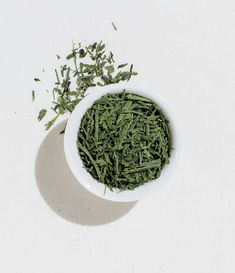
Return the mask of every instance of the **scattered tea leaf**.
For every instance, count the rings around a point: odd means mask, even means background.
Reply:
[[[59,116],[58,114],[57,116],[56,116],[46,124],[45,125],[45,129],[48,130],[52,127]]]
[[[112,25],[115,31],[117,31],[117,29],[116,25],[112,22]]]
[[[35,99],[35,90],[32,90],[32,100],[34,103]]]
[[[114,72],[114,66],[112,65],[108,65],[110,66],[105,66],[105,68],[110,74]]]
[[[124,63],[126,64],[122,64],[118,66],[118,70],[120,68],[122,68],[128,65],[128,63]]]
[[[72,51],[66,56],[66,64],[60,66],[59,68],[55,69],[55,76],[56,78],[54,86],[51,90],[52,99],[52,104],[50,108],[54,111],[56,116],[45,125],[46,131],[54,125],[58,117],[68,113],[71,113],[79,102],[83,99],[86,94],[88,88],[95,86],[102,86],[117,83],[121,81],[128,81],[133,75],[137,75],[137,73],[132,71],[133,69],[133,64],[128,70],[119,70],[116,72],[117,69],[122,69],[129,64],[123,64],[118,67],[115,66],[114,56],[112,52],[106,52],[106,45],[101,41],[98,43],[96,42],[84,47],[80,44],[76,48],[74,42],[73,44]],[[60,59],[60,55],[56,55],[58,59]],[[35,78],[36,82],[40,79]]]
[[[38,119],[40,122],[45,116],[47,112],[47,110],[46,109],[43,109],[39,112]]]

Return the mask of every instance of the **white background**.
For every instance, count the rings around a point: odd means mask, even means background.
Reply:
[[[235,272],[235,121],[235,2],[231,0],[174,0],[130,1],[126,0],[74,1],[23,0],[19,1],[0,0],[0,192],[0,272],[9,273],[121,273],[163,272],[170,273],[206,273]],[[53,69],[57,66],[56,54],[64,54],[71,49],[72,39],[86,43],[104,40],[118,61],[133,63],[139,74],[131,83],[155,88],[170,104],[178,117],[183,143],[182,160],[171,182],[159,192],[136,204],[114,204],[97,199],[86,192],[77,184],[66,165],[63,154],[63,136],[57,134],[64,124],[59,125],[47,135],[42,124],[37,123],[36,116],[41,106],[48,105],[49,99],[38,90],[36,104],[31,104],[31,89],[42,90],[51,86],[54,80]],[[34,83],[34,76],[43,79],[43,83]],[[118,31],[113,30],[111,21],[116,23]]]

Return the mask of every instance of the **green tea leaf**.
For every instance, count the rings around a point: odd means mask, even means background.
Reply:
[[[112,65],[108,65],[110,66],[105,66],[105,68],[110,74],[114,72],[114,66]]]
[[[112,25],[115,31],[117,31],[117,29],[116,25],[112,22]]]
[[[42,111],[41,109],[38,116],[38,120],[41,121],[45,116],[47,112],[47,110],[46,109],[42,109]]]
[[[55,117],[46,124],[45,125],[45,129],[48,130],[53,126],[59,115],[58,115]]]
[[[85,49],[80,49],[79,52],[79,58],[84,58],[86,55],[87,53],[83,50]]]
[[[128,63],[124,63],[126,64],[122,64],[118,66],[118,70],[120,68],[122,68],[128,65]]]
[[[35,99],[35,90],[32,90],[32,100],[34,103]]]

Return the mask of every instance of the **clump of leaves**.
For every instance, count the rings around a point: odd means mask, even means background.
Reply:
[[[83,47],[79,44],[78,47],[73,46],[72,52],[66,57],[68,64],[63,64],[60,68],[55,70],[56,80],[55,85],[51,92],[53,99],[51,109],[55,112],[55,116],[53,119],[46,123],[45,127],[47,131],[56,121],[58,117],[67,113],[71,113],[79,102],[83,99],[89,87],[99,86],[103,86],[120,82],[121,81],[129,81],[132,76],[138,74],[133,71],[133,65],[131,65],[129,69],[122,70],[129,64],[123,64],[115,65],[114,57],[112,52],[106,52],[105,45],[102,41],[98,43],[96,42],[87,46]],[[41,120],[45,117],[46,113],[43,108],[43,112],[41,109],[38,120]],[[34,81],[40,81],[37,77]],[[59,54],[56,58],[60,59]]]
[[[78,150],[84,165],[88,172],[98,181],[102,183],[110,189],[117,188],[122,191],[127,190],[132,190],[141,185],[159,177],[162,169],[169,161],[170,153],[170,137],[168,123],[161,110],[157,104],[145,97],[130,93],[122,93],[105,95],[94,103],[92,107],[88,109],[82,119],[77,138],[77,142]]]

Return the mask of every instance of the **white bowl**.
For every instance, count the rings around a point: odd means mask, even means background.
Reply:
[[[159,96],[155,90],[135,87],[125,84],[117,84],[101,87],[95,87],[90,89],[89,93],[76,107],[69,118],[65,132],[64,141],[64,145],[65,155],[69,166],[74,176],[75,176],[82,186],[92,193],[104,199],[120,202],[127,202],[139,200],[148,195],[158,190],[169,181],[169,179],[176,167],[180,152],[180,146],[178,128],[174,114],[169,107],[163,98]],[[169,125],[173,150],[172,150],[169,164],[165,165],[159,178],[140,186],[133,190],[129,190],[121,192],[117,189],[112,191],[107,188],[105,193],[105,188],[104,184],[98,182],[87,172],[79,155],[77,147],[77,135],[80,126],[81,120],[87,109],[91,107],[96,100],[109,93],[120,93],[124,89],[129,92],[144,96],[156,102],[161,108],[165,116],[169,121]]]

